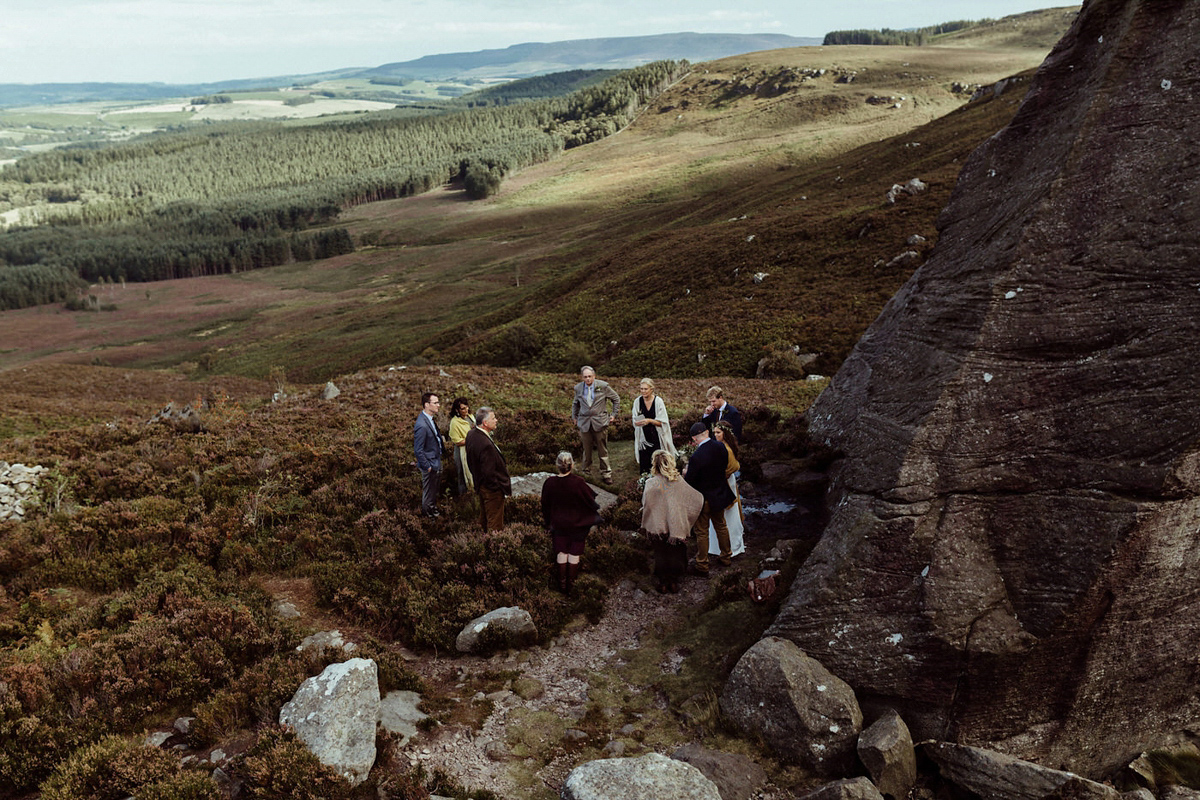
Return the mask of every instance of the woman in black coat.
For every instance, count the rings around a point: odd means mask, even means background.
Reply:
[[[596,494],[583,478],[572,473],[574,463],[572,453],[564,451],[559,453],[556,462],[557,474],[546,479],[542,489],[541,502],[544,520],[550,534],[556,562],[558,588],[566,594],[579,572],[586,535],[599,520]]]

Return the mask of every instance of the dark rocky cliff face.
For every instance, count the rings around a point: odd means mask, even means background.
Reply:
[[[831,521],[768,635],[787,637],[854,687],[863,701],[897,705],[916,735],[989,746],[1085,773],[1100,773],[1200,722],[1200,248],[1200,2],[1092,0],[1041,68],[1013,123],[972,155],[941,218],[938,248],[873,324],[810,413],[810,433],[841,452],[828,498]]]

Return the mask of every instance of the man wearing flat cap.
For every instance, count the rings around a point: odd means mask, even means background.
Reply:
[[[702,422],[695,422],[689,430],[696,448],[686,468],[685,481],[703,495],[704,503],[699,517],[693,526],[692,533],[698,545],[695,566],[697,573],[707,575],[709,571],[708,554],[708,536],[710,519],[716,535],[720,551],[719,560],[724,567],[731,563],[732,554],[729,531],[724,516],[724,511],[736,498],[729,485],[726,474],[728,451],[722,443],[710,438],[707,426]]]

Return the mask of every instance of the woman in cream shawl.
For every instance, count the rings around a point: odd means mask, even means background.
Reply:
[[[653,380],[644,377],[640,382],[641,397],[634,400],[632,407],[632,419],[634,435],[634,455],[639,464],[640,472],[647,473],[651,471],[651,459],[654,452],[661,449],[674,456],[676,452],[664,400],[656,395]]]
[[[465,458],[465,442],[467,434],[476,426],[470,411],[469,401],[464,397],[458,397],[453,402],[450,416],[449,437],[453,447],[453,453],[457,480],[456,495],[461,496],[474,489],[474,482]]]

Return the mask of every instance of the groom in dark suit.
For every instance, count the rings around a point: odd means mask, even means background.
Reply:
[[[590,471],[594,450],[598,458],[602,477],[605,484],[612,484],[612,472],[607,449],[607,427],[619,413],[619,395],[604,381],[596,379],[594,368],[585,365],[581,370],[581,380],[575,387],[570,416],[579,429],[583,452],[582,472],[586,474]],[[611,402],[611,417],[608,409]]]
[[[711,519],[720,550],[720,563],[724,566],[731,564],[732,552],[729,532],[723,512],[736,499],[726,477],[726,469],[728,462],[728,451],[722,443],[710,438],[707,426],[702,422],[695,422],[689,430],[696,448],[686,467],[685,481],[704,496],[704,503],[699,517],[693,526],[692,533],[697,542],[696,571],[703,575],[708,575],[709,523]]]
[[[740,411],[725,399],[722,387],[713,385],[707,392],[707,403],[702,420],[711,432],[718,421],[727,421],[732,426],[733,432],[739,443],[742,439],[743,418]]]
[[[439,397],[433,393],[427,392],[422,395],[422,410],[418,415],[414,425],[414,450],[422,484],[422,512],[426,517],[435,518],[440,515],[435,504],[440,484],[441,458],[444,448],[444,440],[436,424],[434,415],[438,412],[440,405]]]

